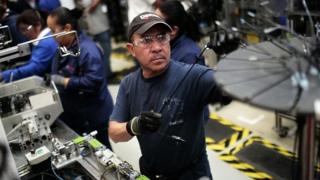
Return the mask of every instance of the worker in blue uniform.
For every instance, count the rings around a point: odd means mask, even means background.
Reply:
[[[33,75],[44,76],[45,74],[50,72],[52,60],[56,54],[57,48],[57,44],[53,38],[48,38],[35,42],[31,45],[33,45],[30,58],[26,64],[16,68],[7,70],[0,73],[0,80],[7,82],[16,80],[28,77]],[[18,17],[17,22],[17,26],[20,31],[26,38],[30,40],[38,38],[41,38],[46,36],[51,35],[50,29],[45,27],[44,23],[39,14],[36,10],[29,9],[25,11]]]
[[[197,43],[200,39],[200,34],[199,29],[197,23],[185,10],[183,6],[179,1],[174,0],[172,1],[166,1],[161,3],[160,6],[156,9],[155,13],[161,17],[172,27],[172,31],[170,34],[171,38],[170,42],[171,52],[171,58],[177,61],[189,64],[197,63],[201,65],[205,65],[205,61],[203,56],[200,56],[201,50]],[[206,122],[210,119],[209,107],[206,107],[205,112],[204,118],[204,122]]]
[[[94,130],[98,130],[97,139],[111,149],[108,137],[108,120],[113,108],[113,103],[112,98],[107,88],[107,83],[105,73],[104,59],[103,55],[94,42],[83,33],[79,28],[77,22],[78,18],[82,15],[76,9],[71,11],[63,6],[51,11],[47,19],[48,26],[53,33],[66,32],[76,30],[78,34],[80,50],[80,55],[74,56],[69,56],[61,57],[59,54],[53,62],[51,78],[59,88],[59,94],[63,105],[64,111],[60,118],[68,125],[79,134],[88,133]],[[70,49],[75,48],[77,43],[75,34],[70,34],[65,36],[61,36],[56,39],[59,44]]]
[[[139,69],[125,77],[121,82],[114,109],[110,118],[109,127],[109,135],[115,142],[128,141],[135,135],[138,139],[142,155],[139,162],[141,172],[151,179],[172,180],[194,180],[203,177],[211,178],[211,174],[205,146],[205,136],[203,119],[205,107],[209,102],[216,102],[224,99],[224,97],[214,81],[213,70],[198,64],[192,65],[175,61],[170,59],[170,37],[171,27],[161,19],[158,15],[148,12],[144,12],[135,17],[129,26],[127,49],[141,65]]]
[[[189,64],[194,64],[198,58],[197,64],[205,65],[204,57],[200,56],[201,50],[197,43],[200,39],[200,34],[198,26],[196,21],[185,11],[183,6],[179,1],[173,0],[175,1],[167,1],[160,3],[160,6],[156,9],[155,13],[161,17],[172,27],[172,32],[170,33],[171,41],[170,39],[171,53],[171,58],[177,61]]]

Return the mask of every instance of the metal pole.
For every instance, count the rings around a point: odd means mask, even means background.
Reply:
[[[304,121],[301,134],[299,149],[299,159],[301,170],[301,180],[313,180],[314,178],[314,168],[315,148],[315,124],[316,126],[315,119],[310,115],[305,115],[303,121]]]

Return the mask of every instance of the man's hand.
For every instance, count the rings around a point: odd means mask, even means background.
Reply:
[[[139,135],[147,133],[152,133],[158,130],[161,125],[161,121],[162,115],[159,113],[153,112],[151,111],[141,112],[140,116],[137,116],[132,119],[127,123],[126,128],[129,134],[133,136],[135,135]]]
[[[61,86],[67,87],[69,80],[69,78],[66,78],[60,75],[56,74],[55,75],[51,75],[51,79],[56,85]]]

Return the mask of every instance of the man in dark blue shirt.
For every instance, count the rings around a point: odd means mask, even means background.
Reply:
[[[129,51],[136,59],[139,63],[141,68],[124,78],[121,83],[114,109],[110,118],[109,127],[109,135],[115,142],[126,141],[130,140],[133,136],[137,136],[141,148],[142,156],[140,159],[140,171],[151,179],[198,179],[201,177],[207,177],[211,178],[211,174],[207,157],[205,145],[205,137],[203,116],[205,107],[211,99],[218,99],[221,93],[217,88],[213,78],[213,71],[205,66],[185,64],[175,61],[170,61],[170,35],[171,27],[163,21],[160,17],[153,13],[141,13],[132,22],[129,27],[129,43],[126,44]]]
[[[166,1],[160,4],[160,6],[156,9],[155,13],[164,19],[172,28],[170,44],[171,48],[171,57],[173,60],[189,64],[197,63],[205,66],[205,61],[203,56],[201,54],[201,50],[197,43],[200,39],[200,32],[196,21],[188,13],[184,8],[180,1],[174,0]],[[209,108],[207,107],[205,111],[205,121],[209,121]]]

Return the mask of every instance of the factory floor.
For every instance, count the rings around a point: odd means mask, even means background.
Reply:
[[[290,169],[290,162],[288,167],[288,159],[293,157],[293,151],[295,127],[294,121],[284,118],[282,122],[289,129],[288,133],[281,137],[275,127],[275,112],[261,109],[234,100],[232,103],[224,107],[219,107],[210,105],[211,120],[209,120],[206,130],[207,151],[211,168],[212,175],[215,180],[224,180],[228,179],[237,180],[262,179],[290,179],[292,173],[288,171],[279,171],[279,169]],[[133,165],[134,169],[139,169],[138,160],[141,154],[136,137],[128,142],[120,143],[112,143],[114,152],[121,158]],[[112,45],[114,50],[111,59],[111,65],[112,71],[119,75],[114,79],[121,80],[120,72],[133,68],[135,64],[125,50],[123,44]],[[113,80],[108,87],[115,101],[119,86],[118,82]],[[259,157],[253,157],[256,153]],[[274,169],[272,164],[276,164]]]

